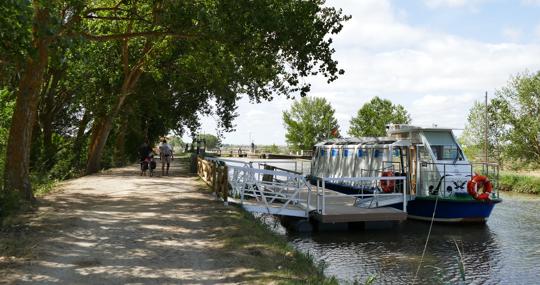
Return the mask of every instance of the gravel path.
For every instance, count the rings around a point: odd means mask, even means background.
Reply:
[[[188,172],[175,159],[170,177],[138,177],[137,166],[114,169],[106,172],[60,183],[61,190],[43,198],[38,212],[31,220],[29,233],[34,244],[31,257],[7,271],[0,269],[0,283],[17,284],[231,284],[256,282],[258,276],[263,276],[265,272],[258,272],[234,253],[227,252],[219,236],[226,226],[219,218],[220,212],[232,211],[230,207],[225,207],[206,192],[199,190],[206,186],[195,177],[182,174]]]

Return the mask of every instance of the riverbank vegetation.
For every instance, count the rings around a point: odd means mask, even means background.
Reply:
[[[503,191],[509,191],[521,193],[532,194],[540,194],[540,177],[524,173],[507,171],[500,172],[499,183],[499,189]]]

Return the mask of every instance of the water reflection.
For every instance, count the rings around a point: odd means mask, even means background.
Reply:
[[[464,259],[466,284],[538,284],[540,277],[540,229],[538,215],[540,211],[540,201],[537,197],[524,199],[523,196],[504,196],[505,201],[496,207],[487,225],[455,225],[435,224],[433,228],[422,267],[416,279],[416,284],[452,284],[459,283],[461,279],[460,269],[458,261],[459,256],[456,244],[460,247]],[[289,239],[299,249],[312,255],[319,261],[324,261],[327,265],[326,273],[335,276],[344,283],[356,281],[364,282],[370,275],[377,275],[376,284],[410,284],[413,280],[422,252],[429,227],[427,222],[407,221],[393,229],[352,232],[339,232],[313,233],[309,235],[300,235],[289,233]]]

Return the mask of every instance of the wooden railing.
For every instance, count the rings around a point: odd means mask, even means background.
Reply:
[[[228,196],[229,187],[228,176],[228,169],[226,165],[219,165],[219,163],[214,161],[208,161],[198,156],[197,161],[197,172],[200,177],[210,186],[211,186],[216,196],[221,198],[225,202],[227,202]]]

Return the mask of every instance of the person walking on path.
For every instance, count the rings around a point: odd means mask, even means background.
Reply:
[[[163,140],[159,147],[160,154],[160,158],[162,165],[162,176],[167,175],[168,177],[169,173],[169,169],[171,161],[173,159],[173,152],[172,148],[167,142],[164,138]],[[165,164],[166,166],[166,172],[165,169]]]

